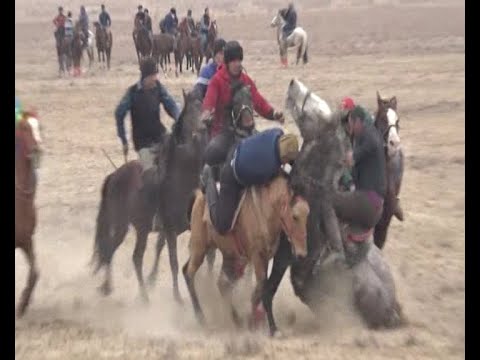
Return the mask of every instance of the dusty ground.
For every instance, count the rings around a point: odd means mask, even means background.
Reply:
[[[131,36],[131,15],[136,5],[123,0],[110,5],[113,20],[114,46],[111,72],[106,72],[96,66],[80,80],[58,79],[51,23],[58,2],[42,0],[42,5],[25,0],[16,0],[16,92],[24,101],[39,108],[44,129],[45,151],[38,192],[39,224],[35,239],[41,276],[28,314],[15,325],[16,357],[28,359],[116,359],[159,358],[170,359],[250,357],[260,359],[320,358],[329,359],[418,359],[463,358],[465,349],[464,211],[465,205],[465,143],[464,132],[465,82],[464,1],[409,1],[373,6],[349,7],[346,1],[335,1],[332,7],[317,9],[313,4],[325,4],[329,1],[305,1],[300,4],[300,22],[311,36],[309,66],[279,70],[275,34],[268,26],[280,1],[255,2],[211,1],[210,5],[217,16],[221,33],[226,39],[239,39],[245,47],[245,66],[261,91],[278,108],[283,107],[287,82],[296,75],[333,106],[343,95],[349,95],[370,108],[375,109],[375,91],[398,97],[402,141],[406,157],[406,168],[402,196],[406,217],[405,223],[393,221],[384,253],[394,270],[401,301],[412,324],[404,329],[379,332],[367,330],[355,315],[343,294],[345,283],[339,282],[334,296],[326,299],[324,314],[315,318],[293,294],[288,278],[284,280],[275,304],[275,313],[286,338],[273,340],[264,335],[235,331],[222,308],[214,282],[200,272],[201,301],[205,304],[211,331],[207,332],[196,325],[182,277],[180,283],[186,306],[182,308],[174,304],[171,289],[171,278],[166,253],[162,255],[159,282],[151,292],[151,304],[147,309],[139,303],[132,262],[133,240],[131,234],[114,257],[114,292],[110,298],[101,298],[96,290],[102,277],[92,278],[88,265],[93,243],[94,225],[102,179],[113,169],[100,150],[105,149],[118,164],[122,160],[113,117],[114,107],[128,85],[136,81],[138,74]],[[190,87],[195,79],[191,73],[162,80],[180,103],[181,89]],[[19,298],[27,270],[23,257],[17,252],[15,299]],[[188,233],[179,239],[179,260],[182,265],[187,257]],[[155,239],[152,234],[145,258],[145,273],[151,267]],[[176,4],[179,13],[185,13],[189,2],[181,1]],[[154,10],[156,24],[166,8]],[[240,286],[239,297],[247,301],[249,294]],[[76,17],[80,3],[72,0]],[[204,5],[192,7],[197,14]],[[296,129],[289,118],[287,128]],[[260,120],[260,128],[269,125]]]

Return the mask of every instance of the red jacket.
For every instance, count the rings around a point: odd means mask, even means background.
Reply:
[[[53,21],[54,24],[57,29],[65,26],[66,16],[64,15],[60,15],[60,14],[56,16]]]
[[[207,110],[214,111],[214,116],[210,136],[215,137],[223,129],[226,116],[225,111],[226,107],[230,104],[232,96],[230,86],[231,82],[231,78],[225,65],[221,65],[210,81],[203,103],[203,110]],[[254,110],[260,115],[266,119],[273,120],[273,108],[263,97],[258,91],[253,81],[243,71],[240,76],[240,81],[247,85],[250,85]]]

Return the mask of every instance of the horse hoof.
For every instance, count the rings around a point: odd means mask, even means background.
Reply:
[[[106,284],[101,285],[98,289],[103,296],[107,296],[111,294],[112,293],[112,289],[110,285],[105,283]]]
[[[276,339],[285,339],[286,337],[281,331],[277,330],[272,334],[271,335],[272,337]]]
[[[150,288],[154,288],[156,284],[157,278],[156,274],[153,273],[149,275],[147,279],[147,284],[149,287]]]

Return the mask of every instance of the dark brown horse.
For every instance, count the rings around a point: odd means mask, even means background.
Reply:
[[[84,34],[80,27],[77,22],[77,26],[75,26],[72,43],[71,47],[73,64],[73,76],[81,76],[81,61],[83,56],[83,52],[85,49],[85,45],[87,41],[85,38]]]
[[[149,34],[146,28],[140,25],[138,25],[133,32],[133,38],[136,51],[139,64],[140,64],[141,60],[152,55],[152,50],[153,48],[151,39]]]
[[[204,55],[206,59],[205,61],[207,64],[209,60],[214,57],[214,43],[217,38],[218,34],[218,30],[216,20],[213,20],[207,34],[207,42],[206,49]]]
[[[148,302],[148,295],[145,287],[143,273],[143,258],[148,234],[152,231],[151,226],[154,213],[158,211],[162,228],[158,238],[155,264],[150,275],[150,281],[154,282],[157,274],[159,257],[167,239],[173,282],[174,299],[181,301],[178,285],[177,235],[189,229],[187,210],[191,202],[191,196],[194,189],[198,187],[203,153],[207,140],[207,132],[200,120],[201,108],[201,99],[194,93],[184,94],[184,107],[171,133],[167,135],[164,144],[165,161],[159,161],[159,171],[167,173],[158,190],[158,201],[152,200],[152,196],[143,191],[142,166],[138,161],[130,161],[106,177],[103,186],[97,222],[94,251],[94,259],[96,263],[96,271],[105,266],[106,274],[101,290],[106,295],[112,291],[111,278],[111,261],[116,250],[123,241],[128,230],[129,224],[132,224],[137,234],[133,260],[142,299]]]
[[[397,100],[395,96],[389,99],[382,99],[377,91],[377,104],[378,108],[375,118],[375,125],[382,135],[384,142],[387,165],[386,167],[387,173],[387,193],[384,201],[383,212],[382,216],[375,228],[374,235],[374,241],[378,248],[382,249],[386,240],[388,228],[392,218],[394,215],[398,220],[403,221],[403,212],[397,199],[399,195],[400,191],[404,168],[404,158],[401,146],[399,132],[399,118],[397,112]]]
[[[99,63],[107,63],[107,68],[110,69],[111,50],[113,43],[113,37],[110,28],[105,28],[101,26],[99,22],[94,22],[95,30],[95,35],[98,58]]]
[[[72,51],[71,53],[72,47],[72,39],[65,37],[65,33],[63,28],[60,28],[55,34],[56,49],[57,53],[57,58],[59,66],[59,76],[65,75],[66,71],[70,72],[71,65]]]
[[[165,73],[168,59],[170,65],[170,55],[174,50],[174,39],[172,35],[164,33],[160,34],[155,34],[153,37],[153,48],[152,55]]]
[[[187,67],[186,65],[187,71],[190,67],[192,72],[197,71],[197,75],[200,70],[203,58],[201,40],[200,36],[197,34],[190,37],[189,42],[187,54]]]
[[[38,273],[33,243],[33,236],[36,225],[36,210],[35,206],[36,176],[35,172],[40,152],[41,136],[38,121],[31,113],[25,112],[22,119],[16,126],[15,133],[15,249],[20,248],[25,254],[30,267],[27,284],[22,293],[17,313],[21,317],[25,312],[29,304],[31,296],[38,279]]]
[[[177,45],[174,53],[175,57],[175,71],[177,77],[178,75],[178,66],[181,74],[183,71],[183,59],[188,53],[190,42],[190,32],[188,27],[187,18],[183,18],[178,27],[179,33],[177,37]]]

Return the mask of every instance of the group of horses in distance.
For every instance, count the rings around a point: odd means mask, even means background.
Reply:
[[[75,25],[72,37],[66,37],[64,32],[58,34],[55,38],[57,56],[59,67],[59,76],[63,76],[68,73],[71,73],[73,67],[73,75],[78,77],[81,73],[81,62],[86,51],[89,63],[89,69],[93,65],[95,48],[96,47],[98,58],[98,62],[104,67],[110,68],[110,62],[113,43],[113,37],[110,29],[102,27],[98,22],[94,22],[95,32],[88,30],[88,39],[84,39],[84,34],[78,23]]]
[[[165,74],[167,71],[167,65],[171,66],[170,56],[173,52],[175,65],[175,74],[183,73],[183,66],[184,58],[186,61],[186,70],[191,69],[192,73],[200,71],[204,58],[207,63],[213,56],[213,45],[218,35],[217,23],[213,19],[207,35],[207,43],[204,51],[202,47],[201,38],[199,34],[199,23],[197,23],[196,29],[191,33],[186,18],[183,18],[178,25],[178,30],[176,36],[166,33],[162,27],[162,22],[160,22],[160,34],[153,34],[152,39],[145,27],[138,23],[134,23],[133,38],[139,64],[142,59],[152,56]]]

